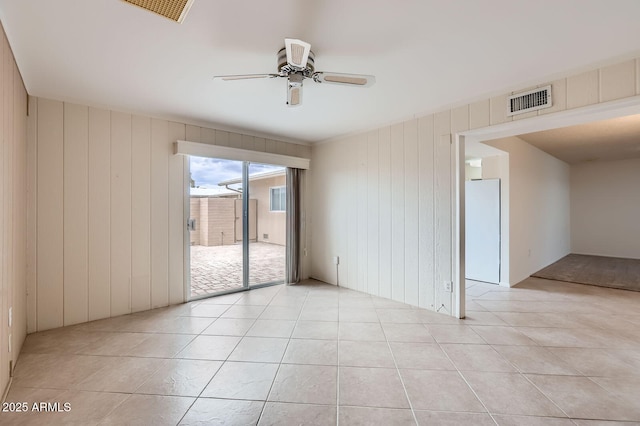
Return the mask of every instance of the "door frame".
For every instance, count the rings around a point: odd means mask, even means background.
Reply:
[[[452,249],[454,290],[454,317],[465,318],[465,187],[465,142],[480,142],[535,132],[565,127],[631,115],[640,114],[640,95],[618,100],[600,103],[584,107],[542,115],[522,120],[518,120],[467,131],[460,132],[453,134],[453,161],[452,176],[454,184],[452,202],[453,221],[452,234]],[[509,277],[505,277],[504,281],[514,286]],[[506,248],[508,251],[508,240]]]
[[[291,167],[306,170],[310,169],[310,159],[279,154],[235,148],[190,141],[179,140],[174,143],[173,151],[175,155],[183,155],[183,226],[183,263],[184,267],[183,274],[183,297],[185,302],[202,299],[211,296],[205,296],[197,298],[191,298],[191,273],[190,250],[190,236],[188,226],[188,221],[190,214],[190,165],[189,156],[194,156],[238,161],[252,163],[268,164],[286,167]],[[249,286],[248,283],[248,269],[244,264],[244,262],[248,262],[248,244],[246,244],[246,254],[243,247],[243,280],[248,285],[238,289],[215,293],[216,296],[273,285],[270,283]],[[245,239],[248,235],[248,223],[243,223],[243,233],[246,232]],[[248,179],[248,167],[243,167],[243,174],[246,169]],[[248,200],[249,196],[242,198]],[[243,210],[248,213],[248,208]]]

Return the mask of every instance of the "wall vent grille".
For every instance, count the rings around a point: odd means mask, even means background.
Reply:
[[[140,7],[160,15],[179,23],[182,23],[194,0],[122,0],[126,2]]]
[[[551,90],[551,85],[510,96],[509,96],[508,101],[507,116],[511,116],[524,113],[551,107],[552,105]]]

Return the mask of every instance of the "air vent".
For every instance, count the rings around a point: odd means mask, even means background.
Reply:
[[[507,116],[511,116],[541,109],[552,107],[551,88],[551,84],[545,87],[509,96],[508,103]]]
[[[194,0],[122,0],[128,3],[135,5],[165,17],[179,23],[182,23],[186,16]]]

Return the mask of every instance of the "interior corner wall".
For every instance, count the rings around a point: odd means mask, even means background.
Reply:
[[[640,158],[626,160],[590,162],[572,165],[571,170],[571,246],[572,253],[605,256],[640,259],[640,245],[637,240],[640,233],[640,165]]]
[[[535,272],[569,254],[571,249],[570,224],[570,166],[516,137],[501,139],[483,142],[509,153],[509,284],[513,286],[528,277]]]
[[[31,238],[34,249],[30,254],[30,264],[35,265],[30,276],[28,303],[28,327],[30,333],[184,302],[184,228],[186,222],[183,195],[189,177],[184,175],[188,164],[184,156],[173,155],[173,142],[183,140],[309,158],[310,147],[137,115],[40,98],[32,98],[33,113],[29,118],[32,130],[29,142],[34,151],[29,166],[35,175],[34,193],[29,208],[36,212],[35,232]]]
[[[0,398],[2,398],[10,380],[10,362],[15,364],[27,332],[26,318],[27,244],[27,223],[28,219],[27,202],[27,93],[4,31],[0,25],[0,206]],[[9,311],[13,320],[9,324]]]

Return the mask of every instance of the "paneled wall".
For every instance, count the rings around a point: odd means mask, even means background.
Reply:
[[[32,125],[35,130],[30,140],[35,154],[33,167],[36,178],[36,195],[30,202],[36,213],[36,234],[31,235],[36,249],[31,255],[35,270],[30,276],[28,331],[39,331],[184,302],[184,271],[183,246],[185,219],[183,191],[188,182],[186,157],[172,154],[172,143],[179,139],[296,156],[309,156],[309,147],[140,116],[39,98],[32,98]]]
[[[3,29],[0,25],[0,206],[0,389],[0,399],[8,385],[10,374],[10,362],[15,363],[26,335],[26,284],[27,264],[26,254],[27,246],[27,94]],[[9,310],[13,321],[9,324]]]
[[[444,285],[435,287],[434,282],[452,281],[451,230],[452,182],[450,173],[452,158],[451,132],[468,128],[468,119],[456,111],[454,116],[448,111],[382,128],[368,133],[314,146],[312,150],[313,167],[312,172],[312,250],[311,275],[321,280],[395,300],[446,312],[452,312],[452,294],[444,291]],[[339,265],[335,265],[333,259],[339,256]]]
[[[444,283],[452,280],[452,231],[454,180],[455,165],[450,145],[451,135],[461,132],[610,101],[640,95],[640,58],[552,81],[540,81],[539,87],[552,83],[553,107],[512,117],[506,116],[507,98],[510,93],[374,130],[370,132],[322,142],[312,147],[312,213],[311,276],[332,283],[442,312],[451,312],[455,294],[444,292]],[[339,256],[339,265],[334,265],[333,256]],[[515,265],[523,259],[509,259]]]

